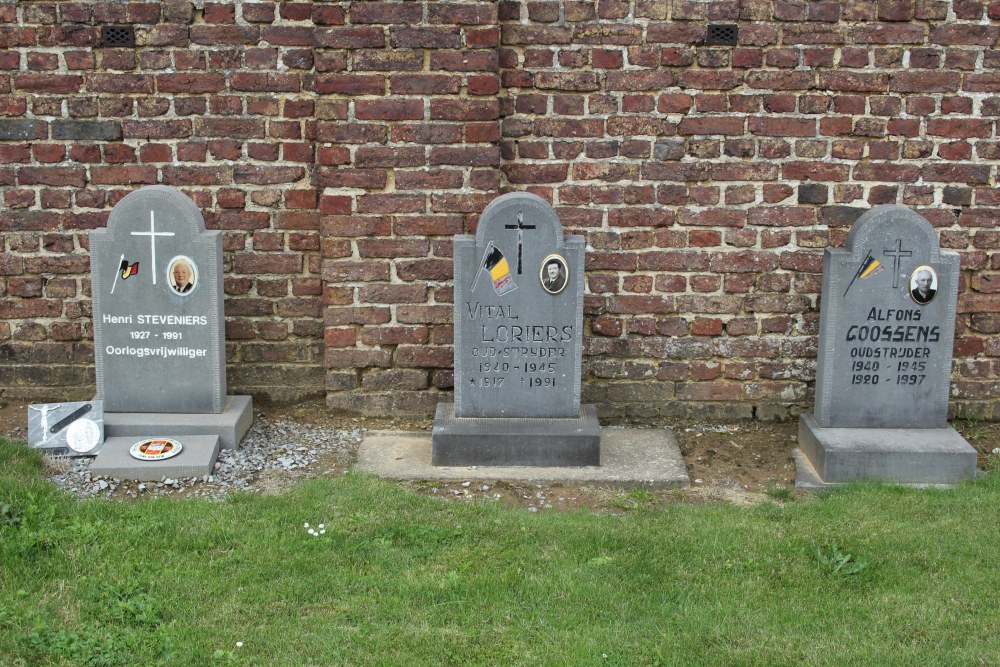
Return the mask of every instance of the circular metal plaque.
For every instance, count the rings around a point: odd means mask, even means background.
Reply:
[[[130,449],[130,455],[134,458],[145,461],[153,461],[169,459],[181,452],[182,446],[181,442],[166,438],[152,438],[139,441],[132,445]]]
[[[87,419],[78,419],[71,424],[67,429],[66,434],[66,439],[68,448],[77,453],[87,453],[93,450],[101,441],[101,434],[99,426],[93,420]]]

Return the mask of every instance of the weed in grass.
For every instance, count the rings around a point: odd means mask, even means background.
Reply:
[[[21,522],[21,518],[18,512],[10,504],[0,504],[0,526],[18,526]]]
[[[836,575],[854,575],[860,573],[867,567],[868,563],[863,560],[859,560],[851,554],[843,552],[835,540],[825,547],[816,547],[815,554],[818,562],[830,573]]]
[[[973,418],[969,418],[960,421],[956,421],[955,425],[965,438],[970,441],[973,445],[977,445],[989,436],[991,430],[989,423]]]
[[[213,652],[212,659],[212,667],[217,667],[223,665],[232,664],[236,662],[236,657],[235,652],[231,650],[218,649]]]
[[[658,496],[653,492],[646,489],[635,488],[625,492],[619,492],[611,499],[611,505],[622,510],[632,510],[652,507],[658,501]]]
[[[1000,447],[993,449],[990,454],[986,456],[983,465],[984,469],[988,472],[995,472],[1000,471]]]
[[[766,495],[773,500],[781,502],[792,502],[795,498],[793,488],[777,483],[775,483],[768,486],[765,491]]]
[[[724,566],[727,571],[740,572],[751,572],[758,569],[758,562],[752,557],[748,556],[742,559],[730,560],[726,560]]]
[[[614,558],[610,556],[600,556],[598,557],[592,558],[586,563],[590,567],[600,567],[614,563]]]
[[[95,611],[95,619],[115,625],[127,625],[145,627],[153,627],[161,622],[162,613],[156,601],[135,583],[111,584],[101,581],[88,583],[83,598]]]

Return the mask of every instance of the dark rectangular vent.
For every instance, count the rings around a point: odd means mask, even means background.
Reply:
[[[101,31],[101,44],[105,47],[135,47],[135,36],[134,27],[130,26],[102,26]]]
[[[731,46],[737,45],[738,41],[738,26],[733,24],[714,24],[707,27],[706,45]]]

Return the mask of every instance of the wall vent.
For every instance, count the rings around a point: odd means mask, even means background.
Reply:
[[[101,31],[101,45],[108,48],[135,47],[135,36],[134,27],[130,26],[102,26]]]
[[[733,24],[716,24],[707,26],[706,45],[729,46],[735,46],[738,42],[738,26]]]

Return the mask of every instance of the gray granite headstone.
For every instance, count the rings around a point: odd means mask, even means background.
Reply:
[[[252,402],[249,396],[227,396],[224,339],[222,240],[220,231],[206,231],[203,216],[193,201],[177,189],[158,185],[141,188],[122,199],[112,210],[107,228],[92,231],[90,236],[97,398],[103,399],[106,442],[93,464],[94,473],[134,479],[158,479],[160,474],[200,476],[211,473],[219,447],[236,449],[252,422]],[[129,455],[129,446],[138,438],[172,438],[182,443],[181,461],[164,462],[140,461]]]
[[[948,466],[941,460],[927,457],[924,471],[906,468],[928,451],[925,432],[918,438],[899,434],[918,429],[948,431],[947,418],[960,261],[957,253],[941,250],[936,231],[924,218],[902,206],[878,206],[861,216],[850,231],[846,248],[825,251],[814,414],[803,416],[799,440],[826,482],[872,476],[895,481],[936,482],[935,474]],[[961,453],[975,466],[975,452],[966,444]],[[908,451],[905,441],[922,443],[921,452]],[[875,444],[875,449],[861,456],[862,442]],[[836,463],[837,450],[843,446],[846,459]],[[857,429],[859,433],[845,437],[844,429]],[[894,456],[900,462],[884,464]]]
[[[575,417],[579,415],[584,278],[583,273],[584,239],[580,236],[565,237],[555,211],[541,198],[527,193],[511,193],[492,201],[481,215],[476,236],[457,236],[454,243],[455,281],[455,412],[458,417]],[[548,281],[548,265],[560,267],[554,282]]]
[[[596,465],[599,461],[599,432],[594,408],[580,405],[584,275],[584,238],[565,235],[555,211],[540,197],[527,193],[509,193],[491,202],[481,215],[475,236],[463,235],[454,238],[455,403],[439,405],[433,441],[433,460],[437,465],[490,464],[525,465]]]
[[[959,255],[940,250],[937,234],[928,222],[913,211],[899,206],[878,206],[861,217],[850,230],[846,249],[827,249],[824,268],[817,376],[815,418],[823,427],[934,428],[946,425],[959,271]],[[933,296],[914,298],[912,285],[923,272],[931,276]]]
[[[148,186],[128,195],[113,208],[107,228],[91,232],[91,262],[97,393],[107,412],[221,413],[226,394],[221,231],[206,231],[202,214],[192,200],[178,190],[164,186]]]

